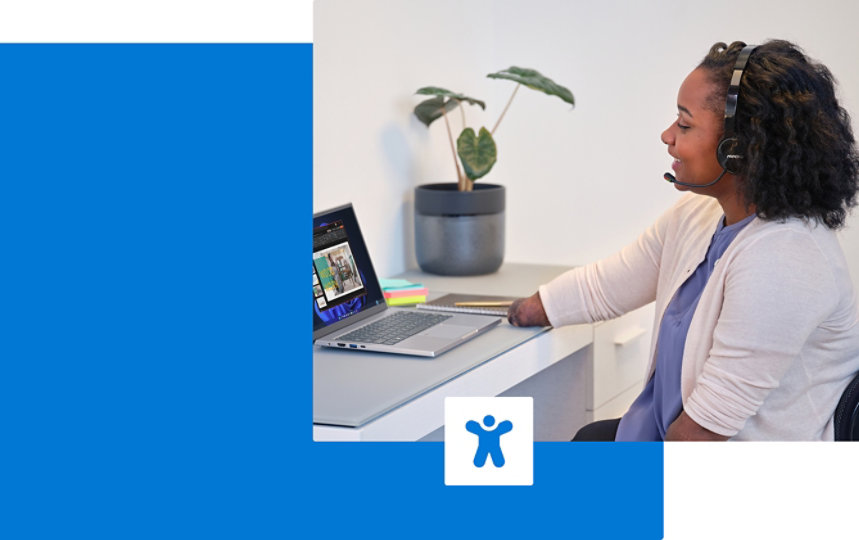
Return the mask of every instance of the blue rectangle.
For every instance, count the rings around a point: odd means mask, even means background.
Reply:
[[[311,323],[306,313],[312,194],[312,46],[294,45],[0,45],[0,220],[4,258],[2,382],[3,492],[1,529],[3,537],[225,537],[236,538],[291,537],[309,530],[327,538],[365,531],[373,537],[490,536],[562,534],[577,537],[660,538],[662,525],[662,445],[536,444],[534,485],[527,488],[450,488],[443,485],[443,450],[441,444],[331,444],[311,442]]]

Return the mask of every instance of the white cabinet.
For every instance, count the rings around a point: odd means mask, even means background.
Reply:
[[[588,405],[593,414],[593,421],[621,417],[643,388],[650,346],[655,304],[651,304],[613,320],[599,323],[594,326],[593,358],[590,377],[594,384],[589,385]]]

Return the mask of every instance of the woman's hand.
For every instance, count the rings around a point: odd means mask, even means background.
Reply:
[[[551,326],[538,293],[534,293],[532,296],[515,300],[508,310],[508,321],[511,325],[520,327],[529,326]]]

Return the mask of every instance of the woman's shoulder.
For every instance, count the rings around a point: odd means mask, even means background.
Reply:
[[[776,220],[763,219],[758,217],[751,222],[745,235],[752,241],[758,241],[765,238],[768,244],[805,243],[816,246],[823,251],[828,251],[837,247],[840,252],[840,246],[835,232],[822,223],[815,219],[792,218]]]
[[[783,220],[768,220],[756,218],[738,235],[729,249],[733,254],[726,253],[729,259],[755,261],[771,273],[783,270],[789,273],[799,272],[808,275],[828,275],[837,282],[849,281],[849,272],[844,254],[835,232],[816,220],[806,220],[795,218]]]

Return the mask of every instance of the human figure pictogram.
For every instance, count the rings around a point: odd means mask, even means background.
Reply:
[[[503,467],[505,460],[500,445],[500,436],[511,431],[513,427],[512,421],[507,420],[500,422],[496,428],[492,430],[486,429],[476,421],[470,419],[465,426],[466,430],[478,436],[478,446],[473,462],[476,467],[483,467],[486,461],[487,456],[491,456],[493,464],[497,467]],[[486,415],[483,420],[484,424],[490,428],[495,424],[495,418],[491,415]]]

